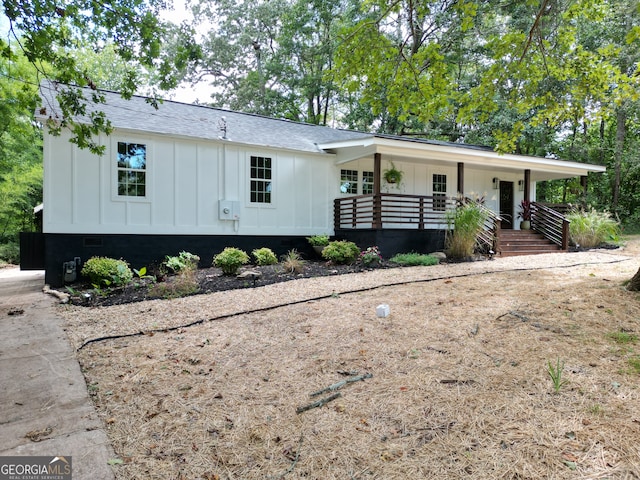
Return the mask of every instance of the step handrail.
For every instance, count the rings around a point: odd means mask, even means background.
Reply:
[[[562,250],[568,250],[569,242],[569,225],[570,221],[561,213],[540,203],[535,202],[531,202],[531,228],[545,237],[554,243],[560,246]]]

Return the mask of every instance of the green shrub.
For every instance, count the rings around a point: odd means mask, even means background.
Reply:
[[[283,256],[282,261],[282,265],[285,271],[292,273],[302,273],[305,263],[301,256],[297,250],[293,249],[289,251]]]
[[[454,209],[447,212],[446,217],[448,228],[445,244],[448,256],[455,258],[461,259],[469,257],[473,255],[478,234],[480,233],[487,218],[487,213],[479,203],[475,202],[469,202],[461,205]]]
[[[306,237],[306,238],[310,245],[313,246],[327,246],[329,243],[329,236],[327,235],[312,235],[314,236]]]
[[[247,264],[250,259],[246,252],[233,247],[226,247],[222,252],[214,256],[213,263],[215,266],[222,269],[223,274],[228,275],[234,275],[242,265]]]
[[[570,222],[569,229],[571,241],[578,246],[585,248],[593,248],[609,241],[615,242],[619,241],[620,230],[619,223],[611,217],[611,214],[607,212],[599,212],[592,208],[590,211],[578,210],[573,211],[567,214],[567,218]]]
[[[256,264],[261,266],[268,265],[272,265],[278,263],[278,259],[272,250],[266,247],[261,248],[253,250],[252,254],[256,261]]]
[[[200,262],[200,257],[194,254],[185,251],[181,251],[178,256],[166,256],[164,263],[166,267],[173,271],[174,273],[178,273],[182,271],[187,269],[192,270],[196,270],[199,260]]]
[[[336,264],[347,264],[352,263],[360,256],[360,251],[356,244],[348,241],[343,240],[341,241],[332,241],[322,250],[322,257]]]
[[[439,260],[435,257],[430,255],[425,254],[411,253],[400,253],[392,257],[389,261],[396,264],[406,266],[430,266],[438,264]]]
[[[126,261],[105,257],[91,257],[84,265],[81,271],[82,275],[88,277],[92,284],[99,286],[120,286],[125,285],[133,279],[133,274]]]
[[[0,264],[5,263],[15,265],[19,264],[20,260],[20,249],[19,244],[14,242],[4,244],[0,245]]]

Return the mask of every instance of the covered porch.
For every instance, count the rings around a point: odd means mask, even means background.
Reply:
[[[446,212],[453,209],[461,198],[472,200],[480,198],[488,213],[488,220],[478,241],[479,249],[499,251],[502,231],[519,229],[518,207],[523,200],[530,200],[532,209],[531,227],[562,249],[568,249],[568,224],[562,213],[550,207],[536,202],[536,183],[543,180],[580,177],[586,195],[588,174],[606,171],[604,167],[546,158],[512,155],[500,155],[486,148],[382,136],[373,136],[369,138],[321,146],[334,154],[341,172],[361,172],[371,177],[371,184],[351,190],[354,194],[344,194],[335,199],[333,207],[334,231],[336,237],[351,239],[359,244],[378,245],[386,255],[409,251],[426,253],[444,248],[444,235],[447,228]],[[402,186],[385,183],[383,168],[385,163],[397,166],[404,174]]]

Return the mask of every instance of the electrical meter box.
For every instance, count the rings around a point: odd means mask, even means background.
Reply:
[[[233,221],[235,220],[239,220],[240,206],[240,201],[220,200],[219,203],[219,220],[229,220]]]

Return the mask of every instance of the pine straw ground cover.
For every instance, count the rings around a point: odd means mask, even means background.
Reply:
[[[113,465],[117,479],[501,479],[640,478],[640,342],[640,297],[621,286],[638,268],[636,239],[627,249],[506,258],[489,262],[387,270],[296,281],[247,290],[209,294],[182,299],[93,308],[61,306],[71,340],[76,346],[90,391],[121,464]],[[297,409],[334,392],[311,398],[311,393],[355,375],[371,374],[369,378],[342,386],[339,397],[318,408],[296,413]],[[564,366],[559,392],[555,393],[548,369],[559,360]],[[376,317],[376,305],[389,304],[391,316]],[[97,337],[122,334],[133,336],[90,342]]]

